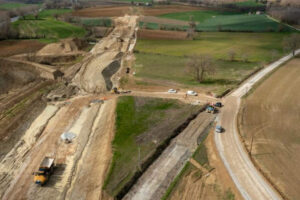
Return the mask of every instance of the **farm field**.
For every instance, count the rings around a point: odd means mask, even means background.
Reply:
[[[175,100],[160,99],[143,97],[119,97],[116,112],[116,133],[112,144],[114,151],[112,163],[103,188],[111,195],[114,196],[118,194],[122,189],[133,177],[139,168],[139,148],[140,150],[140,166],[143,167],[145,162],[152,156],[157,148],[165,143],[165,141],[173,135],[174,130],[186,121],[189,116],[197,112],[201,107],[181,103]]]
[[[14,2],[9,2],[5,3],[0,3],[0,9],[9,10],[10,10],[26,6],[37,5],[35,4],[29,4]]]
[[[73,10],[69,9],[47,9],[45,10],[41,10],[43,11],[39,12],[38,16],[41,18],[53,17],[53,15],[58,14],[56,15],[61,15],[67,13],[69,13]]]
[[[241,80],[254,71],[261,67],[263,63],[269,63],[270,61],[278,58],[284,54],[281,44],[283,39],[288,34],[266,33],[225,33],[199,33],[196,40],[164,40],[144,39],[138,40],[135,50],[136,62],[134,68],[136,72],[136,77],[145,81],[164,85],[170,82],[178,83],[187,87],[196,87],[204,91],[212,91],[218,94],[229,88],[235,87]],[[209,54],[215,59],[216,73],[207,77],[205,81],[200,84],[185,72],[185,66],[188,58],[186,57],[193,54]],[[236,56],[235,61],[230,61],[228,55],[231,50],[236,51]],[[246,56],[241,52],[246,52],[247,62],[242,59]]]
[[[37,52],[39,50],[44,46],[45,46],[45,44],[38,41],[32,40],[3,40],[5,41],[0,41],[0,49],[1,49],[0,53],[0,57],[6,57],[18,54],[29,53]]]
[[[133,9],[129,6],[106,6],[89,8],[83,9],[76,11],[72,12],[73,16],[86,17],[107,17],[122,16],[129,13],[135,12],[142,15],[149,16],[156,16],[168,13],[175,13],[188,11],[199,10],[204,9],[202,8],[190,6],[170,5],[159,5],[161,6],[147,7],[134,7]]]
[[[32,20],[28,19],[22,20],[22,19],[17,21],[13,23],[13,27],[19,30],[20,32],[20,37],[27,38],[35,38],[55,39],[59,39],[71,37],[83,37],[86,33],[85,29],[81,27],[77,26],[64,22],[56,20],[52,18],[47,18],[43,20]]]
[[[300,165],[300,159],[299,148],[300,150],[299,119],[300,107],[298,102],[300,97],[299,89],[300,79],[300,58],[299,57],[290,61],[276,71],[263,82],[249,95],[243,101],[239,115],[239,125],[240,133],[245,142],[246,147],[249,151],[252,138],[253,138],[252,157],[256,164],[279,190],[283,193],[286,199],[298,199],[300,195],[299,187],[300,181],[299,171]]]
[[[250,15],[241,13],[221,11],[206,10],[204,11],[195,11],[176,13],[170,13],[159,16],[163,18],[181,20],[186,21],[190,21],[191,17],[198,23],[196,27],[197,31],[224,31],[261,32],[284,32],[295,31],[287,26],[279,23],[269,18],[265,15],[256,15],[254,14]]]

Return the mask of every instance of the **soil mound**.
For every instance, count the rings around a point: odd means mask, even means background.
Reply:
[[[79,48],[78,45],[81,46],[83,46],[82,45],[79,39],[69,39],[56,43],[49,44],[47,45],[39,51],[38,51],[37,55],[58,55],[74,53],[78,51],[79,51],[80,46]]]

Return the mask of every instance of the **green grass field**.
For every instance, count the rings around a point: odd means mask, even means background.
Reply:
[[[80,23],[87,26],[98,26],[111,27],[112,25],[112,20],[109,18],[80,18]]]
[[[243,33],[208,32],[204,33],[199,33],[196,40],[182,40],[178,41],[170,40],[139,40],[135,49],[138,53],[135,54],[137,59],[135,65],[136,77],[154,80],[160,80],[170,81],[187,86],[198,87],[210,90],[217,93],[221,92],[236,85],[245,77],[261,66],[261,63],[268,63],[272,60],[277,59],[284,54],[282,47],[282,39],[289,34],[277,33]],[[187,60],[187,56],[194,54],[209,54],[215,59],[216,73],[207,77],[205,81],[200,84],[194,80],[191,76],[185,73],[185,67]],[[228,54],[230,50],[236,51],[236,57],[234,62],[230,62]],[[247,57],[247,62],[244,62],[244,57]]]
[[[256,2],[255,0],[249,0],[247,1],[235,2],[234,4],[238,6],[239,7],[243,8],[244,7],[260,7],[264,6],[264,4],[260,2]]]
[[[114,151],[111,167],[105,182],[104,187],[107,192],[112,195],[115,196],[133,176],[138,169],[138,150],[140,147],[141,158],[141,162],[148,158],[158,145],[164,142],[167,136],[188,118],[198,107],[189,105],[182,104],[175,100],[159,99],[155,98],[130,97],[119,97],[116,112],[116,131],[114,140],[112,144]],[[148,138],[144,142],[143,138]],[[166,123],[166,118],[168,118],[168,122]],[[157,140],[157,143],[152,141]],[[158,130],[157,127],[161,127]]]
[[[53,15],[58,14],[56,15],[61,15],[63,14],[72,12],[72,10],[70,9],[45,9],[47,10],[43,10],[38,14],[39,18],[44,18],[53,17]]]
[[[164,14],[159,17],[179,20],[188,21],[192,18],[198,23],[196,27],[197,31],[225,31],[246,32],[289,32],[294,30],[287,26],[279,23],[269,18],[265,15],[251,15],[238,13],[234,12],[212,11],[193,11],[189,12],[175,13]]]
[[[64,22],[56,20],[52,18],[45,18],[47,19],[39,20],[19,20],[13,23],[13,27],[19,30],[20,34],[20,37],[29,38],[34,38],[55,39],[61,39],[71,37],[83,37],[86,33],[85,29],[81,27],[77,26]]]
[[[0,9],[9,10],[15,9],[27,6],[35,5],[37,4],[29,4],[21,3],[13,2],[11,3],[1,3],[0,5]]]

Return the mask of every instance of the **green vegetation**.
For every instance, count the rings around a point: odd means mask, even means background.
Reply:
[[[246,1],[236,2],[234,4],[240,8],[247,7],[254,7],[256,8],[265,6],[263,3],[259,2],[258,2],[255,0],[250,0]]]
[[[47,18],[44,20],[19,20],[13,23],[13,27],[19,30],[20,36],[22,38],[36,38],[55,39],[59,39],[71,37],[83,37],[86,33],[85,29],[68,23],[56,20],[52,18]]]
[[[286,32],[295,31],[295,30],[283,24],[281,24],[269,18],[265,15],[251,15],[233,12],[215,11],[190,11],[192,12],[171,13],[162,15],[159,17],[181,20],[185,21],[189,21],[192,16],[194,21],[198,23],[196,27],[196,31],[224,31],[247,32]],[[153,24],[152,27],[156,27]]]
[[[165,99],[124,96],[119,98],[116,111],[116,131],[114,140],[112,144],[114,152],[111,166],[103,188],[110,194],[114,196],[118,194],[124,186],[133,176],[139,170],[139,164],[138,155],[140,150],[141,164],[152,155],[154,150],[168,138],[172,135],[174,130],[186,120],[198,107],[180,103],[175,100],[169,100]],[[166,118],[168,118],[168,123],[165,122]]]
[[[80,18],[80,23],[86,26],[98,26],[111,27],[112,25],[112,20],[109,18]]]
[[[278,33],[219,33],[199,33],[195,40],[139,40],[136,47],[136,65],[134,66],[137,77],[154,80],[163,80],[175,82],[189,86],[199,86],[208,89],[217,93],[221,93],[225,90],[233,87],[255,70],[261,67],[262,63],[268,63],[273,60],[278,58],[284,54],[282,47],[282,40],[288,34]],[[215,60],[216,69],[216,73],[207,77],[205,81],[200,84],[194,80],[191,76],[184,72],[188,56],[193,54],[209,54],[213,56]],[[228,52],[233,50],[237,53],[233,62],[229,60]]]
[[[190,170],[196,169],[190,162],[187,162],[181,171],[175,178],[171,183],[163,197],[162,196],[161,200],[165,200],[169,199],[170,196],[173,190],[177,187],[180,182],[180,181],[184,175],[188,174],[188,172],[192,171]]]
[[[73,10],[69,9],[45,9],[47,10],[43,10],[38,14],[39,18],[44,18],[53,17],[55,15],[59,15],[57,16],[67,13],[69,13]]]
[[[20,8],[22,7],[34,5],[35,4],[29,4],[21,3],[13,2],[11,3],[4,3],[0,4],[0,9],[10,10]]]
[[[200,164],[203,166],[208,165],[209,165],[209,162],[207,154],[206,146],[202,143],[198,146],[198,147],[194,154],[193,153],[193,158]]]

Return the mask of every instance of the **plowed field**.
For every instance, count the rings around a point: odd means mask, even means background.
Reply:
[[[299,88],[300,82],[300,58],[295,58],[276,71],[266,80],[251,94],[244,100],[240,114],[241,134],[245,141],[246,147],[250,149],[251,140],[253,139],[252,155],[253,159],[257,165],[271,181],[283,194],[288,199],[299,199],[300,195],[299,185],[300,183],[300,176],[299,172],[300,166],[300,122],[300,106],[299,102],[300,96]]]

